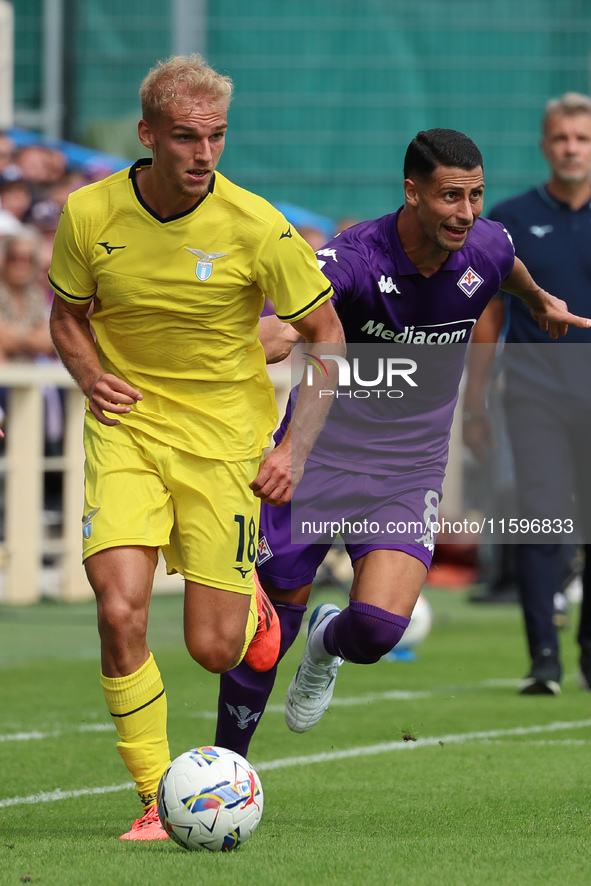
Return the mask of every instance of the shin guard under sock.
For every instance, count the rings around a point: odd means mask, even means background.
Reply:
[[[218,716],[215,745],[232,749],[243,756],[247,755],[249,745],[273,688],[277,671],[277,665],[265,672],[256,672],[243,661],[236,667],[221,675],[218,703]],[[298,636],[306,607],[298,604],[272,600],[281,624],[281,643],[278,661],[282,658]]]
[[[118,750],[135,783],[144,808],[151,806],[156,800],[156,793],[160,778],[170,762],[169,746],[167,736],[167,706],[166,697],[160,673],[151,653],[145,664],[137,671],[128,676],[112,678],[101,675],[101,683],[106,702],[119,735]]]

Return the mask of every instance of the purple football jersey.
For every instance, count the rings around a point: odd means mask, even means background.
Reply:
[[[450,253],[444,265],[429,278],[420,274],[405,253],[396,230],[399,212],[364,222],[342,232],[317,253],[320,266],[335,288],[334,304],[343,325],[348,346],[348,363],[357,368],[348,390],[339,385],[329,416],[309,457],[313,461],[359,471],[386,474],[412,471],[418,479],[436,466],[445,468],[450,430],[470,332],[491,297],[496,294],[514,267],[514,249],[503,225],[479,218],[461,250]],[[385,374],[380,375],[389,358],[415,365],[411,379],[393,378],[399,389],[387,389]]]

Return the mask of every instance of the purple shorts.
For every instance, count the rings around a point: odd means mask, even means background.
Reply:
[[[352,563],[372,550],[400,550],[418,559],[430,569],[436,535],[431,525],[437,521],[444,471],[411,472],[396,476],[363,474],[308,461],[304,475],[290,504],[278,507],[262,504],[257,567],[260,579],[280,589],[291,590],[312,582],[320,565],[337,537],[343,539]]]

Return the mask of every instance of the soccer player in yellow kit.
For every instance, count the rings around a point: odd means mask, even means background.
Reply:
[[[319,402],[301,402],[293,418],[310,430],[298,451],[291,452],[290,438],[260,462],[277,418],[274,395],[257,332],[265,295],[273,300],[278,318],[293,325],[311,344],[343,342],[342,329],[331,304],[332,287],[319,270],[313,252],[279,212],[261,198],[234,185],[215,170],[223,149],[232,84],[196,56],[172,58],[152,69],[141,85],[142,116],[137,132],[153,157],[71,194],[59,224],[49,276],[55,295],[50,326],[58,354],[87,397],[85,429],[86,469],[83,544],[86,571],[97,600],[103,692],[119,734],[118,749],[135,782],[145,812],[123,839],[165,839],[154,804],[158,782],[170,759],[166,727],[166,698],[160,674],[146,640],[150,596],[159,550],[163,550],[169,570],[185,577],[184,631],[187,648],[194,659],[212,673],[222,673],[244,658],[261,671],[273,666],[278,653],[278,633],[269,632],[263,590],[255,592],[255,567],[260,500],[279,505],[289,500],[322,419]]]

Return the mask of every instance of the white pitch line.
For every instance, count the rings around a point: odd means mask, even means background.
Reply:
[[[398,741],[383,743],[371,746],[365,746],[304,757],[285,758],[256,765],[256,770],[269,770],[349,758],[370,756],[413,748],[429,747],[437,745],[456,744],[477,740],[486,740],[518,735],[522,736],[540,733],[583,728],[591,726],[591,719],[579,721],[559,722],[537,726],[523,727],[517,727],[505,730],[495,730],[445,735],[437,737],[419,738],[415,741]]]
[[[429,691],[415,691],[394,690],[378,693],[369,693],[363,696],[357,697],[347,697],[337,698],[333,697],[331,701],[331,707],[347,707],[360,706],[372,703],[384,701],[409,701],[434,697],[435,692]],[[217,711],[194,711],[189,715],[194,718],[213,719],[217,719]],[[265,709],[265,713],[283,714],[285,710],[285,704],[269,704]]]
[[[444,735],[437,737],[419,738],[415,741],[396,741],[312,755],[287,758],[255,764],[257,771],[269,771],[277,769],[351,758],[359,758],[397,751],[449,744],[459,744],[471,741],[485,740],[577,729],[591,727],[591,719],[577,721],[555,722],[547,724],[477,732]],[[49,802],[77,797],[111,793],[133,788],[133,784],[129,783],[81,790],[44,792],[29,796],[8,798],[0,801],[0,808],[21,805]]]
[[[97,795],[117,792],[135,787],[133,783],[128,782],[123,784],[107,786],[90,789],[85,789],[66,791],[60,789],[50,792],[42,792],[38,794],[25,797],[16,797],[0,800],[0,808],[18,805],[33,804],[49,802],[83,796]]]
[[[432,690],[393,690],[366,694],[362,696],[342,697],[334,697],[331,701],[331,707],[350,707],[385,701],[409,701],[420,700],[450,693],[477,691],[486,688],[517,688],[521,681],[516,679],[492,679],[482,681],[476,684],[439,686]],[[193,718],[217,719],[217,711],[208,711],[203,710],[190,712],[189,716]],[[285,709],[284,704],[271,704],[266,707],[265,712],[283,714]]]
[[[66,730],[47,732],[41,732],[37,731],[0,734],[0,742],[17,741],[42,740],[45,739],[59,737],[72,732],[96,732],[111,731],[115,729],[113,724],[104,723],[102,724],[86,724]]]
[[[545,740],[532,740],[525,742],[529,746],[586,746],[591,743],[591,739],[579,739]],[[498,745],[519,745],[525,743],[521,742],[501,739],[490,739],[484,741],[485,744]]]

